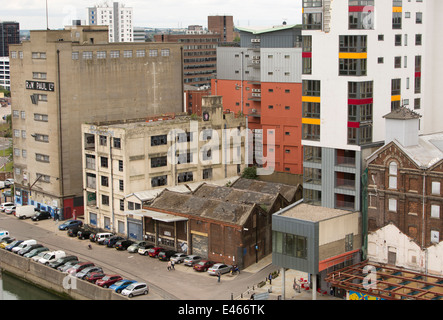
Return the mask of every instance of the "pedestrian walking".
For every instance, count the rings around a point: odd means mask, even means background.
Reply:
[[[175,262],[174,261],[170,261],[172,270],[175,270]]]
[[[167,267],[168,271],[172,270],[171,269],[171,261],[169,261]]]
[[[218,278],[218,282],[220,282],[221,274],[219,270],[217,274]]]
[[[268,277],[269,279],[269,283],[272,284],[272,274],[270,273]]]

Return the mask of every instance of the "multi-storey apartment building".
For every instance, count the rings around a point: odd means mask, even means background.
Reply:
[[[0,57],[0,87],[2,87],[5,89],[10,90],[10,65],[9,61],[10,61],[9,57]]]
[[[441,112],[436,107],[436,77],[443,68],[434,55],[440,44],[435,31],[442,23],[437,14],[442,10],[442,1],[405,1],[341,0],[337,1],[323,0],[303,0],[303,130],[302,134],[304,150],[304,197],[307,202],[333,208],[360,210],[361,175],[364,164],[363,159],[374,151],[374,147],[381,146],[385,138],[385,123],[383,116],[403,105],[412,108],[423,117],[420,124],[422,134],[441,130],[442,126],[435,119],[441,118]]]
[[[233,42],[235,37],[234,32],[234,27],[233,16],[218,15],[216,16],[208,16],[208,30],[214,33],[218,33],[222,35],[221,42],[227,43]]]
[[[265,166],[274,166],[275,171],[302,174],[301,121],[301,95],[302,91],[301,68],[302,57],[301,40],[301,27],[294,25],[282,25],[269,28],[238,28],[240,32],[240,47],[218,47],[217,52],[217,78],[212,81],[211,89],[213,94],[222,95],[224,99],[224,109],[238,113],[242,113],[248,116],[248,127],[254,130],[263,130],[263,135],[255,138],[263,140],[264,154],[270,161]]]
[[[9,57],[9,45],[16,44],[20,44],[20,27],[18,22],[4,21],[0,21],[0,57]]]
[[[85,208],[85,221],[89,224],[102,228],[125,234],[128,227],[126,211],[129,207],[124,198],[136,192],[159,189],[195,182],[217,180],[238,176],[243,171],[245,160],[245,137],[242,132],[245,128],[245,118],[223,112],[221,97],[203,97],[202,117],[194,117],[184,114],[166,114],[140,119],[124,121],[108,121],[82,124],[82,155]]]
[[[112,6],[107,3],[93,7],[88,8],[88,25],[104,25],[109,27],[109,42],[134,42],[133,17],[133,8],[127,7],[119,2],[113,2]]]
[[[155,42],[164,43],[179,43],[183,45],[184,59],[184,66],[183,70],[184,76],[184,84],[200,87],[204,86],[208,86],[211,84],[211,80],[216,72],[216,68],[217,48],[221,39],[221,34],[204,31],[189,30],[184,34],[160,34],[154,35]]]
[[[13,143],[14,153],[15,202],[19,204],[33,204],[38,207],[44,207],[53,213],[56,209],[65,218],[70,217],[74,208],[80,216],[83,212],[83,183],[82,172],[81,123],[93,121],[109,121],[148,116],[164,112],[181,112],[183,105],[182,57],[181,46],[177,44],[130,43],[122,44],[108,43],[108,28],[101,26],[75,26],[59,30],[31,31],[30,40],[10,47]]]

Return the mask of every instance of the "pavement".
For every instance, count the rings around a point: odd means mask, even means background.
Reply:
[[[307,273],[289,269],[285,271],[285,276],[283,277],[280,268],[272,264],[272,254],[263,259],[247,268],[242,270],[240,275],[235,275],[227,274],[223,275],[222,284],[227,285],[226,290],[234,289],[233,285],[238,288],[231,295],[231,300],[250,300],[253,294],[258,298],[268,300],[312,300],[312,290],[301,289],[299,292],[294,289],[294,282],[301,285],[301,279],[308,279]],[[57,227],[62,221],[56,222],[52,220],[38,221],[38,227],[45,229],[52,234],[63,235],[63,238],[68,238],[65,231],[59,231]],[[194,272],[191,268],[181,265],[176,265],[175,268],[182,275],[187,272],[189,277],[200,277],[207,278],[207,275]],[[317,293],[316,300],[343,300],[328,295],[324,295]],[[272,279],[271,283],[266,278],[271,273],[275,273],[276,277]],[[19,220],[33,225],[37,224],[30,219]],[[158,296],[158,299],[174,299],[174,297],[162,296]],[[133,260],[135,258],[141,258],[143,261],[143,256],[132,258],[133,264],[139,259]],[[173,275],[168,272],[163,276],[168,277]],[[165,284],[165,290],[171,292],[170,289]],[[201,286],[207,285],[198,280]],[[94,249],[96,255],[99,252]],[[283,278],[285,280],[283,285]]]

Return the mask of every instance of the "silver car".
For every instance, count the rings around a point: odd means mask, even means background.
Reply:
[[[88,267],[82,270],[75,274],[76,277],[81,279],[85,279],[88,274],[92,272],[103,272],[103,269],[101,267],[93,266],[92,267]]]
[[[196,263],[197,263],[202,260],[202,257],[197,255],[188,255],[184,260],[184,265],[193,267],[192,266]]]
[[[232,266],[220,263],[217,263],[207,270],[208,274],[213,275],[218,275],[218,273],[222,274],[230,272],[232,268]]]
[[[129,286],[122,290],[121,294],[129,297],[130,298],[134,297],[132,296],[140,295],[142,294],[147,295],[149,291],[149,288],[146,283],[143,283],[138,282],[134,283],[129,285]]]
[[[183,262],[184,260],[188,255],[184,253],[177,253],[172,256],[171,255],[170,261],[176,263],[174,264],[179,264]]]
[[[131,253],[135,253],[138,252],[139,248],[144,245],[147,245],[147,242],[142,241],[138,241],[134,243],[127,248],[127,251]]]

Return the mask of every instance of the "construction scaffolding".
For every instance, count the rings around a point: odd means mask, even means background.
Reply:
[[[367,260],[357,264],[338,270],[328,274],[325,281],[331,284],[331,286],[344,289],[348,292],[355,292],[372,297],[389,300],[443,300],[443,278],[422,273],[415,272],[392,266],[384,265],[376,263],[372,263]]]

